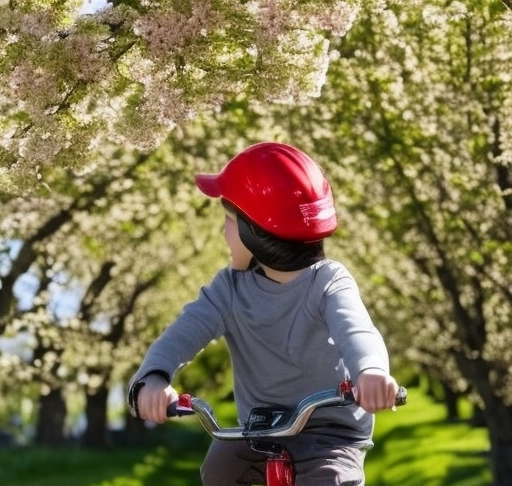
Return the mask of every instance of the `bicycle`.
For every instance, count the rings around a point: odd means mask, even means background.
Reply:
[[[245,440],[253,450],[263,453],[266,457],[266,486],[293,486],[295,481],[293,460],[286,448],[278,443],[279,437],[287,437],[299,434],[303,429],[312,413],[318,408],[329,406],[347,406],[355,403],[354,386],[350,380],[345,380],[335,389],[318,392],[303,399],[295,408],[277,407],[258,407],[251,410],[247,421],[242,427],[233,427],[221,428],[210,406],[202,399],[185,394],[180,395],[179,400],[170,405],[167,413],[169,417],[191,415],[195,414],[205,431],[214,439],[231,441],[238,440]],[[396,406],[406,405],[407,400],[407,390],[403,387],[399,387],[395,402]]]

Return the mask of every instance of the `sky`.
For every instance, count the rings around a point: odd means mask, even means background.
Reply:
[[[81,11],[82,14],[91,14],[107,5],[107,0],[83,0],[83,3]]]

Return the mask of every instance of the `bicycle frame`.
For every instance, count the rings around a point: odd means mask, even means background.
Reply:
[[[293,486],[295,483],[295,473],[292,459],[288,451],[284,450],[276,457],[267,457],[266,464],[266,482],[267,486]]]
[[[346,406],[355,403],[352,384],[350,380],[345,380],[335,389],[319,392],[305,398],[294,408],[265,407],[254,408],[250,413],[247,423],[242,427],[221,428],[210,406],[202,399],[185,394],[180,395],[179,401],[169,405],[168,416],[181,416],[195,414],[206,432],[214,439],[231,441],[236,440],[245,440],[251,448],[266,455],[266,486],[293,486],[295,481],[293,461],[287,450],[278,444],[278,438],[293,436],[300,433],[315,409],[327,406]],[[396,405],[405,405],[407,398],[407,392],[404,387],[400,387],[396,399]],[[258,446],[263,441],[271,446],[264,448]]]

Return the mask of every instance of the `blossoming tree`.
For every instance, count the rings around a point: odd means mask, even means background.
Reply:
[[[194,0],[182,2],[142,0],[114,0],[96,13],[87,15],[80,13],[80,1],[43,0],[38,2],[20,0],[0,3],[0,191],[0,196],[5,200],[11,196],[44,188],[51,191],[51,172],[60,169],[89,170],[95,163],[96,155],[107,143],[147,151],[157,147],[171,130],[203,111],[218,107],[226,97],[244,91],[259,99],[297,102],[319,94],[329,62],[329,36],[343,36],[355,20],[358,9],[358,0],[330,0],[297,2],[289,0],[255,0],[247,2],[224,0]]]

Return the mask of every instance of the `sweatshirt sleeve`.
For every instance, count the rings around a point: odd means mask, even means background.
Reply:
[[[230,307],[231,296],[230,285],[230,269],[224,269],[217,274],[209,284],[201,288],[198,298],[184,307],[181,313],[175,321],[165,329],[163,333],[151,344],[139,368],[130,381],[130,388],[136,382],[152,372],[156,372],[165,375],[171,380],[178,368],[193,359],[195,355],[214,339],[218,338],[224,334],[224,327],[225,317]]]
[[[370,368],[379,369],[389,373],[389,356],[383,338],[375,326],[361,298],[356,281],[345,268],[342,267],[335,272],[334,276],[324,289],[324,317],[332,339],[340,354],[343,364],[353,380],[363,371]]]

